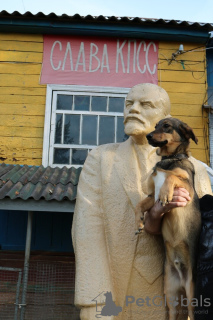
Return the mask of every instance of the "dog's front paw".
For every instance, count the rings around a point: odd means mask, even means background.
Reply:
[[[138,234],[142,232],[144,228],[144,214],[141,210],[141,207],[139,206],[137,206],[135,210],[135,230],[136,230],[135,234]]]
[[[141,234],[144,229],[144,222],[143,224],[144,218],[144,214],[142,214],[140,218],[140,220],[136,221],[135,230],[136,228],[135,235]]]
[[[164,206],[170,202],[172,201],[173,195],[173,191],[169,190],[168,188],[162,187],[159,194],[159,201],[161,202],[162,206]]]

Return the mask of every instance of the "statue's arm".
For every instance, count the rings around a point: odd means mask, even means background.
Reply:
[[[83,169],[81,173],[78,187],[76,207],[75,209],[72,230],[72,236],[76,262],[76,276],[75,299],[75,304],[80,307],[86,307],[95,306],[96,302],[92,300],[104,291],[112,291],[109,262],[109,258],[106,245],[103,217],[102,198],[101,176],[100,159],[100,147],[95,150],[91,151],[87,158]]]
[[[195,188],[199,198],[200,198],[205,195],[208,194],[212,195],[212,192],[210,179],[205,166],[204,165],[201,161],[199,161],[192,157],[189,157],[190,161],[193,163],[195,170]]]

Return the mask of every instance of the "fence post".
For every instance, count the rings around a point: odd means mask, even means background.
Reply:
[[[22,295],[21,308],[21,320],[25,320],[26,302],[27,287],[28,281],[29,265],[30,253],[31,245],[32,227],[33,216],[33,212],[29,211],[28,213],[27,232],[26,237],[25,256],[24,266],[23,279]]]

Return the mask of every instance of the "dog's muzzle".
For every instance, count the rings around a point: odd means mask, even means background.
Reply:
[[[162,147],[168,143],[168,140],[160,141],[158,141],[153,138],[153,134],[151,133],[150,133],[146,135],[147,141],[148,139],[148,143],[154,147]]]

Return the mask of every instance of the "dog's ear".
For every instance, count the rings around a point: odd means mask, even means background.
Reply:
[[[179,127],[179,128],[182,132],[185,137],[185,138],[189,140],[191,138],[197,145],[198,141],[198,140],[193,131],[191,127],[190,127],[185,123],[181,123]]]

